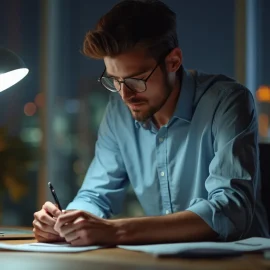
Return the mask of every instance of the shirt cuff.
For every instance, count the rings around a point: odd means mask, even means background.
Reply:
[[[218,235],[218,240],[225,241],[227,241],[231,239],[237,239],[241,238],[241,233],[239,232],[231,221],[229,217],[225,216],[220,209],[216,209],[218,208],[210,201],[203,199],[199,198],[191,201],[190,206],[186,210],[194,213],[201,217],[219,236]]]
[[[88,212],[92,214],[101,218],[107,218],[104,212],[103,212],[95,205],[91,203],[86,203],[85,201],[81,201],[77,200],[68,204],[66,210],[80,210]]]

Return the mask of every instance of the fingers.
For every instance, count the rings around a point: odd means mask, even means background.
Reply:
[[[109,243],[110,243],[109,236],[103,229],[92,230],[92,228],[88,226],[81,226],[83,227],[65,236],[66,241],[70,243],[71,245],[76,246],[96,245],[105,245]]]
[[[70,241],[70,244],[73,246],[82,246],[86,245],[82,239],[80,238],[77,239],[72,241]]]
[[[42,237],[37,234],[37,236],[34,230],[33,228],[33,231],[35,235],[36,240],[39,242],[42,242],[45,243],[49,241],[47,239]]]
[[[92,235],[90,231],[85,229],[81,229],[81,230],[73,232],[65,237],[70,240],[67,241],[73,246],[80,246],[93,245],[95,244],[95,240],[94,239],[91,235]]]
[[[51,203],[50,202],[46,202],[40,211],[34,213],[33,227],[34,227],[33,231],[35,235],[35,237],[38,241],[47,242],[55,241],[59,241],[60,238],[59,233],[54,230],[54,226],[56,222],[56,216],[59,216],[59,212],[61,215],[61,211],[55,206]]]
[[[65,223],[64,225],[59,228],[59,233],[61,237],[65,238],[66,241],[70,243],[80,239],[83,233],[85,239],[81,240],[76,244],[79,245],[83,245],[84,241],[87,237],[88,238],[85,234],[89,231],[90,221],[80,216],[81,217],[75,218],[73,215],[72,219],[73,221],[69,223]],[[88,244],[91,242],[88,241],[86,242],[89,242]]]
[[[40,223],[48,225],[52,227],[55,225],[56,221],[56,219],[55,219],[49,215],[47,211],[44,209],[43,209],[39,211],[34,213],[34,216],[35,220],[39,221]]]
[[[62,238],[58,235],[43,231],[37,228],[33,228],[33,230],[35,237],[36,238],[38,242],[51,242],[60,241]]]
[[[56,217],[60,216],[62,213],[58,208],[57,206],[50,202],[46,202],[43,206],[42,209],[43,209],[51,215],[51,216]]]
[[[91,216],[88,216],[85,212],[81,211],[73,211],[71,212],[67,212],[63,215],[59,216],[55,224],[54,229],[55,231],[60,232],[60,228],[66,224],[67,223],[73,223],[76,219],[81,218],[88,218]]]
[[[91,230],[87,224],[84,222],[86,222],[88,221],[86,221],[74,225],[73,229],[74,229],[73,231],[67,234],[65,234],[65,238],[67,242],[71,243],[73,245],[81,246],[86,245],[90,245],[94,244],[94,239]]]
[[[65,240],[73,245],[78,245],[76,246],[85,245],[92,245],[96,243],[106,243],[107,236],[113,234],[112,226],[110,225],[109,221],[99,218],[93,215],[87,213],[83,211],[71,211],[73,212],[68,212],[58,217],[54,227],[54,230],[58,232],[60,236],[65,238]]]
[[[59,241],[60,237],[58,233],[53,229],[53,226],[48,225],[39,221],[40,220],[34,219],[33,224],[33,231],[36,239],[40,242],[48,242]]]
[[[79,240],[79,236],[78,236],[76,231],[73,231],[73,232],[69,234],[64,237],[67,242],[70,243],[73,241],[77,240],[78,238]]]
[[[34,219],[33,223],[32,223],[34,228],[38,230],[39,231],[43,231],[47,233],[53,234],[54,235],[58,235],[56,236],[60,235],[54,230],[53,226],[52,226],[42,223],[38,220]]]
[[[61,237],[65,237],[69,234],[77,230],[79,230],[87,226],[87,221],[86,221],[82,218],[78,218],[72,223],[68,223],[61,227],[59,233]]]

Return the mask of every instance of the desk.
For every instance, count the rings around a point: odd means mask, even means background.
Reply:
[[[124,250],[116,248],[112,248],[110,249],[103,249],[78,253],[74,253],[70,254],[64,253],[59,254],[53,253],[16,252],[12,251],[0,251],[0,269],[3,270],[15,269],[22,270],[32,270],[55,269],[59,270],[76,269],[85,270],[83,269],[108,270],[139,270],[143,269],[148,270],[158,269],[162,270],[177,269],[188,269],[193,270],[197,269],[214,270],[251,270],[270,269],[270,261],[264,260],[263,255],[261,254],[247,254],[242,256],[220,259],[186,259],[156,258],[148,254],[137,252]],[[35,240],[2,240],[1,243],[15,244],[19,244],[35,242]]]

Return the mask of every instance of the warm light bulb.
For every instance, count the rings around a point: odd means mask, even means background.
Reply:
[[[26,68],[21,68],[12,71],[0,74],[0,92],[3,91],[8,88],[15,84],[25,77],[28,73],[30,71]]]

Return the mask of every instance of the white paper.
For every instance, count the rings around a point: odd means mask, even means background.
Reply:
[[[15,245],[11,244],[0,243],[0,249],[10,250],[19,251],[43,252],[51,252],[55,253],[59,252],[70,253],[87,251],[91,250],[95,250],[103,247],[99,246],[94,246],[76,247],[69,245],[71,244],[63,243],[39,243],[19,244]]]
[[[202,242],[180,243],[163,244],[145,245],[119,245],[118,248],[149,253],[156,256],[169,255],[179,255],[183,254],[187,255],[190,254],[195,256],[198,255],[214,255],[230,254],[242,252],[247,252],[263,250],[270,250],[270,239],[266,238],[255,237],[247,239],[233,242]],[[103,248],[106,248],[101,246],[96,246],[74,247],[69,244],[65,243],[38,243],[22,244],[14,245],[10,244],[0,243],[0,249],[19,251],[44,252],[61,252],[66,253],[81,252]]]
[[[270,239],[266,238],[254,237],[248,239],[231,242],[202,242],[180,243],[163,244],[143,245],[122,245],[117,247],[124,249],[143,252],[150,253],[157,256],[162,255],[170,255],[177,254],[181,255],[181,253],[186,254],[190,253],[197,254],[204,253],[209,255],[213,254],[232,253],[247,252],[263,250],[270,249]]]

